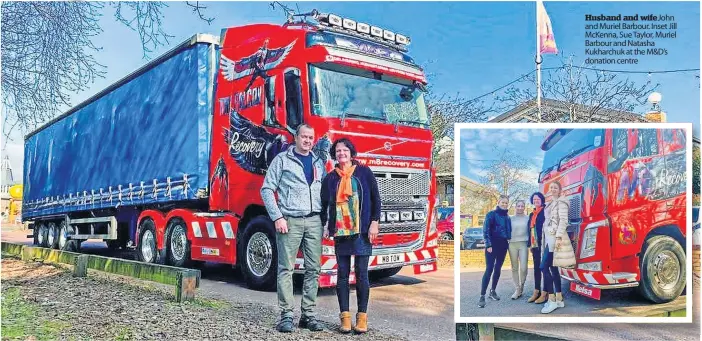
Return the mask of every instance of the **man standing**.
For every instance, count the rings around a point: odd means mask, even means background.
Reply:
[[[312,151],[314,139],[314,131],[311,126],[303,124],[298,127],[295,137],[295,145],[275,157],[267,171],[261,191],[262,198],[270,218],[275,222],[278,257],[277,290],[279,304],[281,311],[281,318],[276,328],[279,332],[291,332],[293,328],[293,306],[294,302],[292,278],[296,256],[301,244],[304,257],[304,284],[299,327],[319,332],[324,328],[316,319],[314,311],[316,304],[322,247],[322,239],[323,231],[320,217],[321,205],[321,181],[325,175],[324,163]],[[279,196],[276,201],[275,192]]]

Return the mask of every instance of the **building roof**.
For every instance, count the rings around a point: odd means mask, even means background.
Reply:
[[[489,122],[513,122],[525,119],[528,121],[536,122],[537,120],[531,115],[536,113],[537,107],[536,98],[522,103],[509,111],[489,120]],[[643,116],[632,112],[602,108],[596,111],[592,118],[592,121],[599,122],[611,122],[613,117],[625,117],[630,122],[648,122]],[[541,100],[542,106],[542,111],[547,110],[552,110],[567,113],[569,113],[573,104],[565,101],[544,98]],[[575,111],[585,113],[589,112],[595,109],[594,107],[580,104],[575,104]]]

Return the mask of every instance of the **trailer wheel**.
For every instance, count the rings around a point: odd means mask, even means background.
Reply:
[[[398,273],[401,271],[402,267],[396,267],[394,268],[390,268],[378,270],[370,271],[369,274],[369,280],[375,281],[396,275]]]
[[[167,231],[169,231],[166,241],[167,253],[167,258],[170,265],[180,267],[188,265],[190,261],[191,247],[191,243],[187,240],[186,226],[185,222],[180,219],[174,219],[169,224]]]
[[[59,233],[58,228],[54,222],[50,222],[48,225],[47,246],[48,247],[53,249],[57,249],[58,248],[59,240]]]
[[[657,304],[669,302],[677,298],[682,292],[685,286],[686,272],[685,262],[686,262],[684,251],[678,242],[672,238],[667,236],[654,236],[645,242],[642,250],[641,267],[641,284],[638,289],[644,297]]]
[[[140,225],[139,241],[139,245],[137,249],[137,254],[138,260],[143,262],[150,263],[155,263],[157,257],[157,253],[155,229],[154,222],[150,219],[144,219]]]
[[[38,246],[42,247],[46,247],[47,245],[48,231],[47,225],[43,222],[39,224],[39,226],[37,234],[37,242]]]
[[[276,287],[277,269],[277,262],[278,252],[276,246],[275,229],[272,221],[268,218],[264,216],[258,216],[248,222],[242,237],[243,242],[241,245],[243,249],[241,260],[241,270],[249,288],[259,290],[272,290]]]
[[[79,247],[78,241],[76,240],[69,239],[69,234],[73,234],[73,228],[66,225],[65,221],[63,221],[59,224],[58,241],[58,247],[60,250],[71,251],[77,251]]]

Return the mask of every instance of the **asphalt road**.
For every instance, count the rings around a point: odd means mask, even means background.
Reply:
[[[460,303],[460,312],[461,317],[482,316],[531,316],[535,317],[556,316],[573,316],[580,317],[589,316],[593,317],[600,316],[633,316],[640,315],[652,308],[661,308],[684,307],[686,297],[682,296],[676,300],[666,304],[654,305],[637,294],[636,288],[617,290],[603,290],[601,300],[594,300],[569,291],[569,282],[562,279],[562,288],[565,304],[565,308],[560,308],[548,315],[540,314],[542,306],[525,302],[531,294],[534,286],[531,274],[532,268],[525,284],[526,295],[517,300],[512,300],[511,296],[514,292],[514,287],[511,275],[511,270],[503,270],[496,291],[501,300],[494,301],[486,297],[486,308],[479,308],[477,304],[479,299],[481,281],[483,272],[479,271],[461,272],[460,287],[461,298]]]
[[[502,272],[497,291],[500,301],[488,300],[485,309],[477,306],[482,275],[481,271],[462,272],[460,282],[460,312],[461,317],[480,316],[533,316],[533,323],[525,324],[507,324],[495,323],[497,325],[530,332],[537,332],[541,335],[568,340],[622,340],[668,340],[672,341],[693,340],[700,340],[700,292],[699,280],[693,280],[693,323],[675,324],[562,324],[548,323],[548,319],[540,322],[540,318],[548,316],[634,316],[635,313],[652,309],[651,304],[637,296],[633,289],[618,291],[603,291],[601,301],[593,300],[568,291],[565,280],[563,284],[566,307],[560,308],[548,315],[540,314],[541,305],[526,303],[528,297],[524,296],[518,300],[511,300],[513,287],[510,270]],[[533,290],[533,278],[530,273],[525,289]]]
[[[410,268],[405,268],[398,275],[371,284],[369,311],[369,327],[405,337],[411,340],[455,340],[453,280],[453,268],[441,268],[436,272],[415,276]],[[257,302],[277,307],[277,296],[275,292],[262,292],[248,289],[240,275],[228,265],[207,264],[201,268],[202,278],[199,291],[210,297],[239,302]],[[320,289],[318,296],[318,315],[321,320],[338,323],[338,302],[334,288],[329,289]],[[107,249],[104,242],[88,240],[82,244],[81,252],[86,253],[133,259],[131,252],[114,252]],[[27,233],[20,231],[2,231],[2,240],[30,245],[32,241],[25,237]],[[300,296],[300,284],[295,288],[296,308],[296,316],[299,316]],[[352,312],[356,311],[355,291],[352,286],[350,307]]]

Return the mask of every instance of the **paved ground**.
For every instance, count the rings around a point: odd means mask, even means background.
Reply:
[[[514,292],[514,288],[510,271],[503,268],[497,289],[497,293],[501,300],[497,301],[486,299],[486,308],[479,308],[477,304],[480,292],[480,285],[483,273],[482,271],[461,272],[460,286],[461,300],[460,312],[462,317],[479,316],[532,316],[540,318],[545,317],[540,312],[542,305],[531,304],[526,302],[533,289],[533,277],[529,275],[525,287],[528,294],[515,301],[510,298]],[[670,303],[659,305],[653,305],[637,294],[635,288],[612,291],[603,289],[601,300],[595,300],[574,293],[569,290],[569,282],[562,279],[562,289],[566,306],[553,312],[550,316],[633,316],[645,314],[649,310],[653,308],[685,308],[685,296],[681,297]]]
[[[698,273],[693,279],[693,323],[675,324],[570,324],[538,323],[539,319],[535,317],[534,323],[526,324],[495,324],[497,325],[566,340],[623,341],[631,341],[638,340],[645,341],[654,340],[687,341],[700,340],[700,281]],[[626,310],[645,310],[651,306],[639,298],[630,290],[618,294],[603,292],[602,303],[571,293],[566,293],[566,307],[554,311],[560,316],[583,316],[588,313],[592,316],[599,316],[603,314],[632,316]],[[460,316],[515,316],[515,313],[522,313],[526,316],[544,315],[539,314],[540,307],[533,304],[526,303],[526,297],[514,302],[509,298],[513,291],[510,271],[503,271],[498,288],[498,294],[503,299],[497,302],[488,300],[486,307],[481,309],[477,307],[478,296],[471,293],[461,298]],[[470,292],[474,290],[479,292],[479,283],[482,273],[465,269],[461,274],[461,289],[463,294],[464,286]],[[527,283],[533,278],[529,275]]]
[[[371,290],[371,298],[369,306],[369,323],[370,327],[414,340],[455,340],[453,280],[453,268],[440,268],[437,272],[415,276],[410,268],[406,268],[397,275],[373,284]],[[208,264],[202,270],[201,292],[212,298],[218,298],[233,302],[261,302],[273,308],[277,305],[276,293],[255,291],[246,288],[242,278],[227,266]],[[333,323],[338,321],[338,304],[335,289],[324,289],[319,292],[318,306],[321,319]],[[101,241],[89,241],[83,243],[82,252],[89,253],[130,258],[130,253],[112,254]],[[26,238],[26,231],[3,231],[1,240],[31,244],[31,240]],[[355,291],[351,291],[351,309],[355,311]],[[300,305],[299,286],[296,290],[297,308]]]

